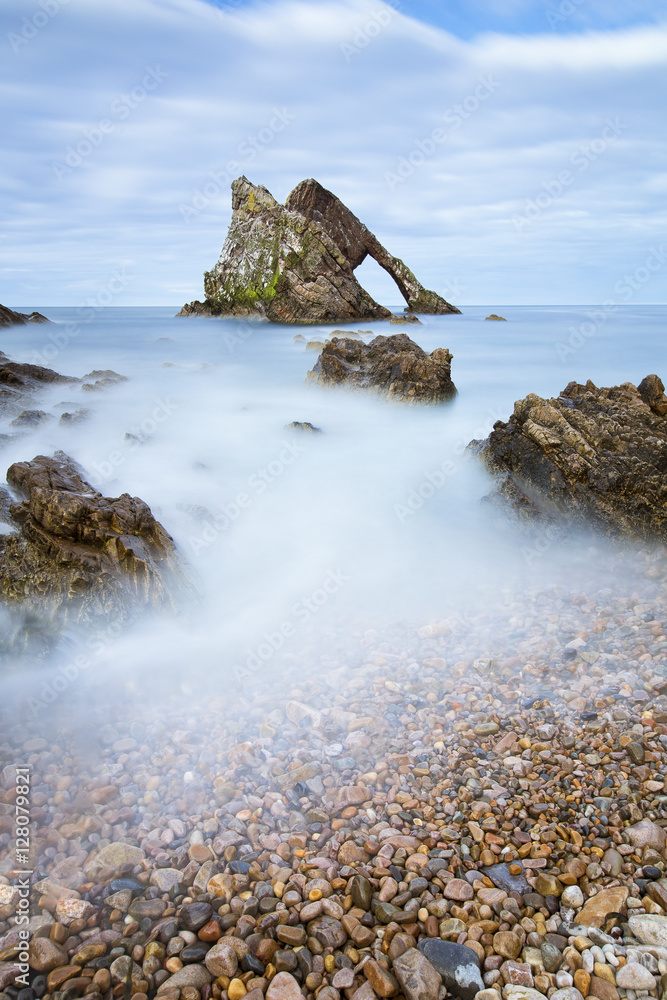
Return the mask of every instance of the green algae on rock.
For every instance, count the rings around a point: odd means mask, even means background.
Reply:
[[[178,315],[260,316],[277,323],[304,323],[391,319],[391,312],[376,302],[362,287],[354,276],[354,271],[369,254],[392,276],[411,311],[432,314],[459,313],[458,309],[433,292],[424,288],[403,261],[392,256],[350,210],[334,195],[312,179],[301,182],[290,194],[284,206],[278,203],[267,189],[241,177],[232,183],[232,221],[217,264],[204,277],[205,301],[186,304]]]

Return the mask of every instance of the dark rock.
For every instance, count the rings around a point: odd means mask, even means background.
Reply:
[[[523,873],[516,875],[510,874],[508,863],[499,863],[494,865],[481,868],[482,872],[493,882],[496,887],[503,889],[509,893],[513,891],[519,892],[523,895],[531,892],[532,890]]]
[[[72,412],[64,412],[61,414],[59,422],[62,424],[69,425],[80,423],[86,420],[89,414],[89,410],[83,409],[78,409]]]
[[[407,313],[404,315],[393,316],[390,320],[390,324],[402,325],[405,324],[417,324],[421,325],[421,322],[417,316],[412,313]]]
[[[198,931],[212,917],[213,909],[209,903],[203,902],[196,902],[182,906],[178,916],[179,920],[179,925],[184,929],[194,932]]]
[[[84,480],[82,472],[69,457],[59,451],[54,458],[38,456],[31,462],[14,463],[7,472],[8,484],[25,500],[10,505],[9,514],[19,532],[0,537],[0,593],[8,602],[17,603],[40,614],[50,613],[72,621],[107,615],[112,610],[122,619],[133,617],[143,608],[173,608],[172,587],[182,585],[173,542],[143,501],[125,494],[117,498],[105,498]]]
[[[312,433],[323,433],[323,431],[309,422],[305,422],[293,421],[284,428],[288,430],[297,430]]]
[[[82,390],[89,391],[98,391],[128,380],[126,376],[121,375],[112,370],[95,370],[82,377]]]
[[[392,399],[410,402],[438,403],[450,399],[457,394],[451,378],[451,366],[452,356],[447,349],[439,348],[428,355],[404,333],[388,337],[378,336],[367,345],[348,338],[335,338],[325,346],[307,379],[327,385],[341,385],[357,389],[375,390]]]
[[[629,382],[613,388],[597,388],[590,380],[584,385],[571,382],[558,399],[545,400],[533,394],[515,403],[514,412],[507,423],[497,422],[489,438],[471,445],[498,480],[493,499],[508,504],[515,510],[542,516],[560,513],[577,522],[589,521],[611,534],[628,533],[644,538],[667,537],[667,489],[664,482],[667,469],[667,422],[659,412],[663,406],[657,393],[663,386],[656,375],[642,381],[643,394]]]
[[[25,314],[13,311],[7,307],[0,305],[0,327],[14,325],[23,325],[29,322],[42,323],[46,323],[50,322],[47,318],[37,312],[33,312],[29,314]]]
[[[464,1000],[473,1000],[477,992],[484,989],[478,956],[471,948],[448,941],[427,938],[419,942],[418,947],[442,978],[443,984],[449,993]]]
[[[70,384],[77,383],[77,379],[64,376],[50,369],[27,363],[19,363],[10,361],[8,357],[0,351],[0,410],[11,410],[15,413],[19,414],[31,404],[34,394],[43,389],[45,385],[60,384]]]
[[[306,323],[361,319],[391,319],[391,313],[372,299],[355,278],[354,271],[369,254],[393,277],[412,311],[426,313],[448,313],[459,311],[435,293],[424,289],[403,262],[389,254],[376,238],[340,200],[314,180],[303,181],[290,194],[284,206],[279,204],[267,190],[241,177],[232,183],[232,221],[218,262],[213,270],[204,275],[206,302],[194,302],[184,307],[179,315],[261,315],[274,322]]]
[[[660,378],[656,374],[652,374],[645,377],[639,385],[638,390],[640,396],[645,403],[659,416],[663,416],[667,415],[667,395],[665,397],[664,386]]]
[[[203,942],[197,942],[188,945],[179,953],[179,957],[184,964],[196,963],[200,963],[204,962],[206,956],[211,946]]]
[[[348,884],[350,893],[351,893],[354,905],[366,911],[370,910],[372,895],[372,887],[370,881],[362,875],[355,875]]]
[[[550,973],[555,973],[558,969],[563,959],[562,950],[557,947],[552,943],[544,941],[540,947],[545,970]]]
[[[44,411],[38,410],[25,410],[18,415],[14,420],[12,420],[10,426],[21,428],[26,427],[35,427],[54,418]]]

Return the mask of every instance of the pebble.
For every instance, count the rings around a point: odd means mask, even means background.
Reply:
[[[624,989],[639,990],[653,990],[656,986],[656,981],[654,977],[644,966],[637,963],[629,962],[619,970],[616,975],[616,985]]]
[[[32,769],[35,867],[42,881],[32,892],[31,966],[43,980],[42,994],[91,982],[100,996],[123,987],[130,969],[134,994],[189,1000],[286,1000],[395,997],[430,1000],[440,976],[448,992],[464,1000],[574,1000],[618,1000],[620,991],[656,993],[665,960],[636,951],[639,944],[667,949],[667,904],[664,778],[667,773],[667,611],[662,596],[643,601],[641,580],[624,596],[614,592],[590,593],[576,581],[556,594],[530,595],[502,616],[490,610],[467,618],[361,636],[355,656],[295,665],[234,698],[234,712],[215,692],[197,709],[167,695],[159,722],[142,719],[139,705],[109,703],[97,726],[103,753],[84,762],[54,741],[40,741],[8,719],[4,729]],[[2,854],[0,872],[0,964],[12,963],[17,947],[10,855]],[[11,802],[13,774],[1,772],[4,803]]]

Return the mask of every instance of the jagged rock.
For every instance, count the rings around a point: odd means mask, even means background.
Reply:
[[[261,315],[274,322],[291,323],[311,323],[392,318],[390,311],[375,302],[356,280],[353,272],[369,254],[392,276],[412,312],[447,313],[459,311],[435,293],[424,289],[403,262],[389,254],[376,238],[339,199],[313,179],[301,182],[290,194],[284,206],[279,204],[265,187],[254,185],[242,176],[232,183],[232,221],[219,259],[213,270],[204,274],[205,302],[196,301],[183,307],[179,315]]]
[[[70,384],[77,383],[77,379],[61,375],[50,369],[30,364],[11,362],[7,356],[0,352],[0,412],[13,412],[20,415],[33,398],[34,394],[43,389],[45,385],[60,384]],[[27,419],[19,421],[24,425],[30,421]]]
[[[451,377],[452,356],[447,349],[439,348],[428,355],[404,333],[388,337],[378,336],[367,345],[348,338],[335,338],[325,346],[307,379],[326,385],[342,385],[358,389],[376,390],[392,399],[414,402],[438,403],[452,398],[457,392]]]
[[[322,429],[315,426],[309,422],[293,421],[284,428],[288,430],[296,430],[311,433],[316,433],[320,434],[323,433]]]
[[[588,521],[610,533],[627,532],[646,538],[667,535],[667,419],[659,413],[665,403],[662,381],[656,376],[649,376],[641,382],[642,391],[629,382],[612,388],[598,388],[589,380],[585,386],[572,381],[557,399],[544,400],[533,393],[515,403],[514,412],[507,423],[498,421],[485,442],[471,442],[471,449],[477,452],[498,481],[493,498],[510,504],[513,508],[540,515],[564,513],[576,521]]]
[[[18,415],[15,419],[11,421],[10,426],[21,428],[28,427],[34,427],[53,419],[53,416],[41,410],[25,410]]]
[[[667,395],[665,397],[664,386],[658,375],[652,374],[644,378],[638,387],[638,392],[642,399],[651,409],[655,413],[659,416],[665,416],[667,413]]]
[[[118,383],[128,381],[127,377],[119,374],[112,370],[95,370],[83,376],[81,389],[87,391],[98,391],[109,387]]]
[[[172,608],[174,588],[184,582],[179,570],[173,541],[142,500],[125,494],[115,499],[105,498],[84,480],[82,473],[70,458],[59,451],[54,458],[38,456],[31,462],[14,463],[7,472],[8,484],[24,500],[9,504],[8,517],[18,530],[0,537],[0,593],[4,600],[40,614],[57,614],[60,620],[89,622],[111,612],[121,621],[146,608]]]
[[[400,325],[409,324],[417,324],[421,325],[421,322],[418,317],[411,313],[406,313],[408,314],[395,316],[390,319],[390,324]]]
[[[60,417],[59,423],[67,425],[77,424],[85,421],[89,414],[89,410],[83,409],[78,409],[72,412],[63,412]]]
[[[50,321],[40,313],[34,311],[30,314],[26,314],[13,311],[7,307],[0,305],[0,326],[21,325],[31,322],[42,323]]]
[[[506,318],[494,313],[491,314],[485,318],[488,321],[506,321]]]

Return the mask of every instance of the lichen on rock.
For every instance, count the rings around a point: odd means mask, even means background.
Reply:
[[[205,302],[196,301],[184,306],[179,315],[260,316],[277,323],[319,323],[361,320],[391,319],[391,312],[376,302],[357,281],[354,271],[369,254],[393,277],[411,312],[434,313],[454,313],[460,311],[435,293],[424,288],[401,260],[392,256],[377,239],[340,200],[314,180],[302,181],[290,194],[284,206],[278,203],[267,189],[241,177],[232,183],[232,220],[217,265],[204,275]]]

